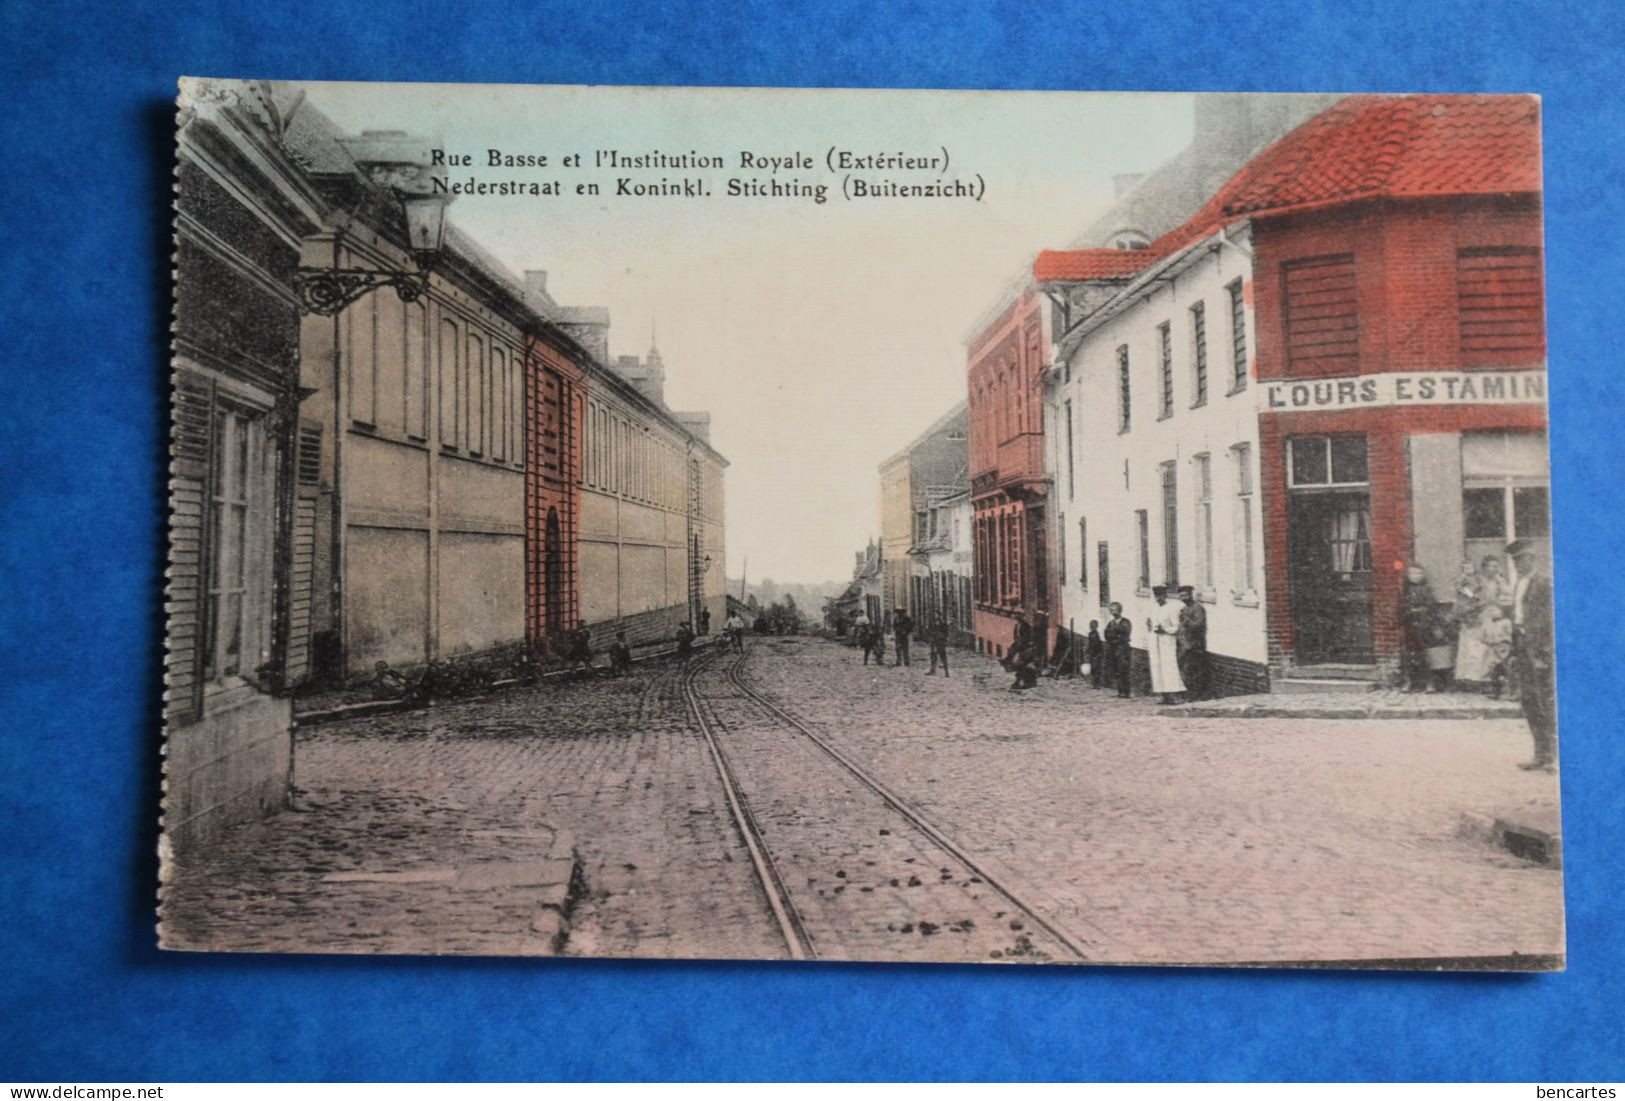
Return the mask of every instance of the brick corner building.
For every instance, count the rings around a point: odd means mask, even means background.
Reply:
[[[1500,556],[1508,540],[1549,539],[1539,117],[1537,100],[1520,96],[1352,96],[1296,131],[1258,162],[1231,195],[1226,211],[1250,219],[1255,255],[1261,462],[1267,571],[1275,578],[1267,608],[1271,665],[1287,672],[1350,664],[1383,672],[1399,662],[1399,605],[1406,563],[1425,567],[1437,601],[1451,602],[1462,562]]]

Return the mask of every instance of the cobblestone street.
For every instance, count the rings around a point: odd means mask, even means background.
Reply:
[[[1041,927],[1049,924],[1091,960],[1116,962],[1446,959],[1561,954],[1561,875],[1460,834],[1463,814],[1553,816],[1556,778],[1515,768],[1530,752],[1521,720],[1225,719],[1161,715],[1150,700],[1119,701],[1080,682],[1053,682],[1016,694],[996,664],[956,652],[953,679],[861,664],[857,651],[809,638],[753,639],[742,680],[784,707],[955,843],[1006,895],[954,859],[815,746],[729,685],[722,656],[694,678],[732,771],[813,952],[822,959],[1076,959]],[[560,683],[302,730],[296,747],[297,810],[234,830],[175,868],[164,897],[165,943],[181,948],[782,958],[786,947],[673,664],[650,663],[626,679]],[[561,929],[537,917],[549,911],[570,913]]]

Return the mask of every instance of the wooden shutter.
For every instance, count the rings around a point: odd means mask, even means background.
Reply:
[[[178,375],[172,394],[173,431],[170,489],[170,534],[166,594],[167,641],[165,711],[168,722],[196,722],[202,711],[205,599],[209,556],[207,519],[214,397],[212,384]]]
[[[1457,254],[1457,280],[1461,350],[1465,363],[1496,362],[1507,359],[1538,359],[1544,356],[1542,278],[1539,249],[1523,247],[1464,249]]]
[[[1321,376],[1356,373],[1358,366],[1358,328],[1354,258],[1349,254],[1294,260],[1283,265],[1286,342],[1289,374]]]
[[[300,684],[308,677],[310,666],[310,638],[316,539],[316,518],[321,476],[322,426],[304,423],[299,430],[292,523],[291,567],[289,581],[289,630],[286,661],[286,681],[289,686]]]

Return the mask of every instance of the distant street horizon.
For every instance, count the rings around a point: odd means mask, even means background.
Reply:
[[[735,574],[748,554],[753,574],[802,582],[850,575],[852,554],[879,533],[877,467],[965,395],[964,337],[1044,248],[1064,247],[1114,199],[1113,175],[1149,171],[1186,146],[1193,132],[1192,96],[1167,94],[722,90],[494,86],[487,89],[309,83],[308,100],[347,132],[395,129],[440,140],[444,149],[476,163],[452,169],[453,180],[565,181],[557,197],[460,194],[449,218],[519,277],[529,268],[549,271],[549,291],[561,304],[609,308],[611,355],[644,354],[658,340],[672,409],[710,411],[714,446],[730,461],[726,484],[727,570]],[[779,197],[577,197],[561,158],[605,150],[631,157],[720,157],[729,172],[791,192]],[[841,180],[821,163],[836,146],[866,155],[950,157],[947,173],[892,173],[910,179],[982,178],[984,199],[842,199],[838,189],[821,204],[804,193],[813,180]],[[491,149],[507,158],[547,156],[550,167],[486,167]],[[686,180],[692,173],[677,167],[636,174],[638,180]]]

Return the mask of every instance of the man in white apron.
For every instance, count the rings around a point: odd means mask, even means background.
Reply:
[[[1152,691],[1160,696],[1160,702],[1163,706],[1174,704],[1174,694],[1185,692],[1185,686],[1178,667],[1178,637],[1180,625],[1180,605],[1167,602],[1167,586],[1156,586],[1152,589],[1156,602],[1153,614],[1147,619],[1148,647]]]

